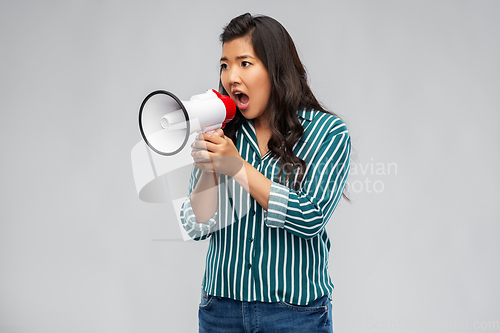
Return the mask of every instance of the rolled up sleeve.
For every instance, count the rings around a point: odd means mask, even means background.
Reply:
[[[276,182],[272,182],[271,187],[268,204],[266,224],[270,227],[283,228],[284,222],[287,211],[289,196],[289,188]]]
[[[190,238],[196,241],[203,240],[207,238],[212,234],[216,227],[218,219],[218,213],[216,212],[213,217],[206,222],[202,223],[197,222],[196,217],[193,210],[191,206],[190,197],[192,192],[195,188],[201,174],[201,170],[193,167],[193,170],[191,174],[188,195],[182,206],[180,213],[181,224],[187,233]]]
[[[214,216],[204,223],[197,223],[196,218],[190,203],[189,197],[183,204],[180,215],[182,224],[188,235],[191,239],[196,240],[202,240],[208,238],[212,233],[215,229],[217,223],[218,217],[217,211]]]

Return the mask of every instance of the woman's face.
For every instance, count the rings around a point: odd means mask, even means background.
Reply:
[[[263,115],[266,116],[266,112],[271,89],[270,79],[267,71],[262,62],[255,55],[251,41],[249,37],[242,37],[223,44],[221,62],[221,71],[220,78],[223,86],[229,95],[236,103],[243,116],[248,119],[257,119]]]

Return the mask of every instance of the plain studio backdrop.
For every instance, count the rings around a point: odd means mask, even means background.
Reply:
[[[293,38],[319,101],[346,120],[354,144],[349,188],[350,203],[342,201],[327,226],[332,242],[329,268],[334,282],[334,318],[336,332],[388,332],[499,331],[500,311],[500,223],[499,197],[500,53],[500,1],[255,1],[247,2],[195,1],[23,1],[5,0],[0,3],[0,147],[1,151],[0,270],[0,333],[161,332],[196,332],[201,282],[208,242],[183,242],[172,204],[145,203],[138,198],[131,166],[131,149],[141,140],[137,120],[140,103],[151,90],[166,89],[185,99],[217,86],[221,46],[217,38],[230,19],[245,12],[273,16],[285,26]]]

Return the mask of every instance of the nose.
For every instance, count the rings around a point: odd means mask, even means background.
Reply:
[[[233,67],[230,70],[228,78],[228,82],[230,86],[241,83],[241,79],[239,73],[238,68]]]

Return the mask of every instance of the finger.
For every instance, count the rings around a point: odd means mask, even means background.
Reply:
[[[192,157],[195,162],[211,162],[211,157],[209,152],[204,150],[199,150],[197,151],[192,151],[191,154]]]
[[[216,150],[218,145],[210,142],[200,140],[192,145],[192,151],[204,151],[215,152]]]
[[[207,141],[206,141],[202,139],[198,139],[198,137],[196,137],[196,138],[192,144],[191,143],[191,148],[194,149],[198,150],[201,149],[206,150],[206,147]]]
[[[197,168],[204,171],[212,171],[213,173],[213,165],[210,163],[204,163],[196,162],[192,164]]]
[[[206,133],[202,133],[197,136],[198,140],[202,140],[216,144],[219,144],[224,142],[225,141],[222,137],[217,134]]]

